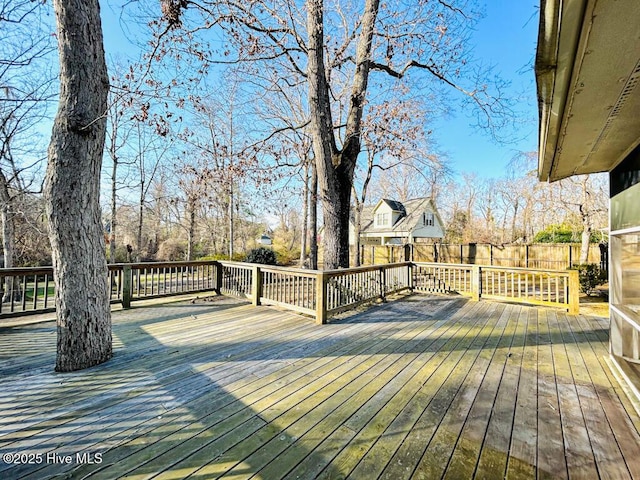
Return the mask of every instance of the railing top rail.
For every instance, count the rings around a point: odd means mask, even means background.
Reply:
[[[347,275],[353,273],[372,271],[377,271],[381,269],[387,270],[389,269],[408,266],[412,264],[412,262],[396,262],[398,263],[381,264],[377,264],[368,266],[354,267],[339,269],[328,270],[318,271],[318,273],[322,273],[329,276],[334,276]]]
[[[0,268],[0,275],[5,276],[9,275],[30,274],[49,274],[53,272],[53,266],[43,266],[41,267],[26,267],[4,268]]]
[[[121,270],[125,265],[133,269],[188,266],[211,265],[218,264],[248,269],[258,267],[265,271],[281,272],[310,277],[320,274],[331,276],[347,275],[353,273],[396,268],[410,265],[427,266],[442,268],[461,268],[470,269],[477,266],[485,270],[492,270],[537,273],[551,273],[555,275],[568,276],[571,270],[563,270],[536,269],[521,267],[505,267],[492,265],[431,262],[401,262],[385,264],[380,264],[329,270],[316,270],[293,267],[276,266],[252,263],[229,261],[205,260],[196,261],[156,262],[144,262],[108,264],[108,270]],[[42,266],[40,267],[32,267],[0,268],[0,275],[41,274],[52,273],[53,266]]]
[[[430,266],[448,268],[471,268],[475,266],[479,266],[484,268],[484,265],[474,264],[453,263],[435,262],[410,262],[413,264],[419,266]]]
[[[316,278],[319,272],[318,270],[304,269],[292,267],[285,267],[266,265],[261,265],[260,269],[264,272],[280,273],[293,275],[301,277],[312,278]]]
[[[150,268],[173,267],[207,265],[213,265],[217,262],[210,260],[203,261],[187,261],[165,262],[148,262],[126,263],[120,263],[108,264],[107,266],[110,271],[122,270],[126,266],[133,268],[131,269],[144,268]],[[5,276],[9,275],[32,274],[45,274],[53,272],[53,266],[42,266],[38,267],[26,267],[0,268],[0,274]]]
[[[232,266],[249,268],[254,265],[258,265],[263,266],[265,265],[245,262],[234,261],[228,260],[216,260],[215,263],[220,264],[226,266]]]
[[[569,276],[573,270],[563,270],[541,269],[536,269],[521,267],[509,267],[491,266],[481,265],[482,270],[497,270],[501,271],[522,273],[541,274],[550,274],[556,276]]]
[[[505,267],[493,265],[473,264],[442,263],[425,262],[414,262],[415,265],[422,266],[430,266],[448,268],[466,268],[479,267],[483,270],[505,271],[509,272],[528,273],[536,274],[537,273],[544,273],[559,276],[568,276],[571,274],[572,270],[537,269],[521,267]]]
[[[230,261],[216,261],[223,266],[231,266],[250,269],[248,268],[258,267],[264,271],[273,271],[296,274],[307,276],[315,276],[318,274],[325,272],[321,270],[305,269],[297,267],[278,266],[254,263]]]
[[[107,265],[111,269],[121,269],[125,266],[131,267],[132,269],[141,268],[149,268],[168,267],[185,266],[214,265],[218,261],[210,260],[196,260],[194,261],[179,261],[157,262],[146,262],[124,263],[117,263]]]

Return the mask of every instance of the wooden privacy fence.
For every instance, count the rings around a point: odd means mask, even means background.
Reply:
[[[463,264],[405,262],[335,270],[321,271],[232,262],[203,261],[189,262],[118,264],[109,266],[110,300],[115,303],[120,301],[126,309],[136,300],[198,292],[214,291],[220,294],[243,296],[250,299],[254,305],[275,305],[316,317],[317,323],[326,323],[329,316],[378,299],[385,300],[388,295],[406,290],[427,293],[454,293],[471,296],[475,300],[482,298],[566,308],[572,314],[578,313],[578,272],[495,267]],[[0,269],[0,280],[3,286],[3,302],[0,306],[0,317],[54,311],[53,271],[51,267],[38,268]]]
[[[361,264],[366,265],[398,262],[403,261],[443,263],[473,264],[506,267],[514,267],[553,270],[563,270],[569,268],[579,261],[581,244],[541,244],[519,245],[465,244],[436,244],[416,243],[409,245],[367,245],[361,246],[360,256]],[[602,269],[607,270],[607,249],[602,250],[598,244],[590,244],[588,263],[598,263]]]

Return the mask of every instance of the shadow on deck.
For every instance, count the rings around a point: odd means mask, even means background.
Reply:
[[[266,307],[256,309],[241,301],[228,298],[205,304],[175,303],[114,312],[114,359],[98,367],[70,374],[54,373],[55,327],[52,323],[0,329],[0,447],[1,478],[216,478],[221,475],[238,478],[473,478],[598,477],[640,478],[640,420],[606,366],[608,328],[604,318],[570,315],[551,309],[415,295],[317,326],[308,318]]]

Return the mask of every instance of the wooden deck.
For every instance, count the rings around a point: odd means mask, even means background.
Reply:
[[[267,307],[256,308],[228,297],[206,304],[175,303],[113,312],[115,357],[104,365],[72,374],[54,374],[55,330],[53,323],[0,328],[0,478],[40,479],[49,478],[199,478],[349,478],[358,479],[453,478],[640,478],[640,419],[606,365],[608,322],[598,317],[570,316],[558,310],[465,300],[461,298],[416,295],[321,325],[297,315]]]

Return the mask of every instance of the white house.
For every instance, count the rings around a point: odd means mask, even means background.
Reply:
[[[361,216],[360,245],[377,245],[394,244],[399,245],[424,241],[431,239],[442,239],[444,235],[444,225],[432,201],[428,198],[416,198],[403,203],[394,200],[382,199],[372,207],[364,207]],[[356,245],[355,230],[355,220],[352,214],[350,225],[349,239],[351,245]]]

